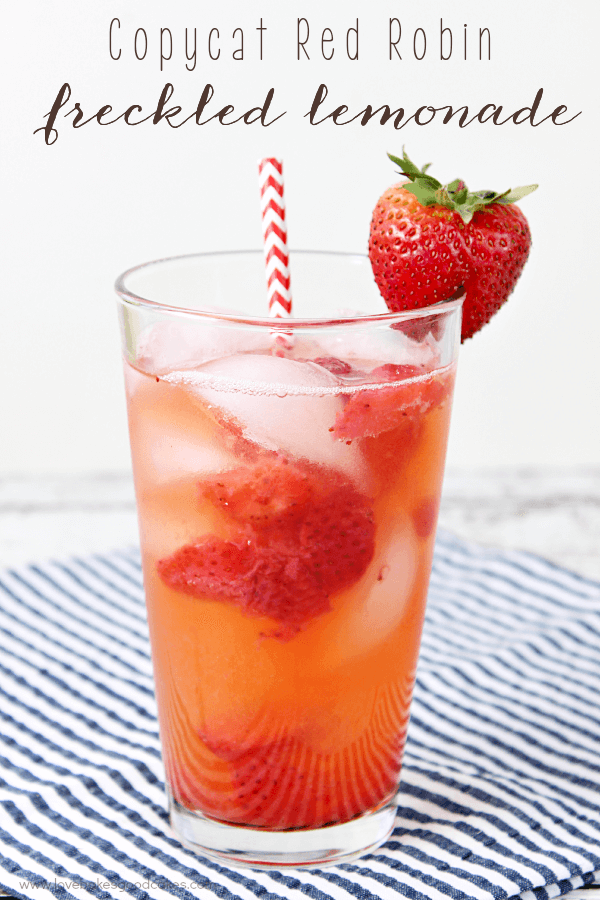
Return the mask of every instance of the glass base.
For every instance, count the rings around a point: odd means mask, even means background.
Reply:
[[[240,867],[265,868],[265,869],[287,867],[312,868],[352,861],[372,851],[385,842],[393,830],[397,804],[391,802],[384,807],[342,824],[304,830],[270,831],[228,824],[211,819],[199,812],[189,810],[170,798],[170,818],[172,827],[179,840],[188,848],[199,854]]]

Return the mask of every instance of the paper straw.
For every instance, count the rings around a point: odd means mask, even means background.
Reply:
[[[292,304],[284,195],[283,168],[282,161],[275,158],[265,158],[259,161],[259,182],[261,197],[261,207],[269,314],[275,318],[287,318],[291,316]],[[278,331],[276,335],[277,342],[288,349],[292,344],[292,334]]]

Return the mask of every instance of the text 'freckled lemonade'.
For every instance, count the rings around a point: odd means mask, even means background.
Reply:
[[[392,808],[400,773],[433,550],[449,422],[456,350],[460,329],[460,302],[452,301],[426,315],[356,316],[290,326],[287,342],[281,345],[265,322],[259,327],[215,313],[190,313],[191,323],[168,321],[170,311],[153,311],[152,323],[131,320],[126,330],[125,379],[144,572],[164,761],[172,808],[187,816],[262,832],[326,830]],[[326,855],[318,850],[304,860],[324,860]],[[135,316],[144,315],[143,302],[134,307]]]

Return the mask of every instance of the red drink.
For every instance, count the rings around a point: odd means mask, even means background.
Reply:
[[[454,369],[439,333],[436,340],[429,324],[420,335],[392,334],[411,361],[395,363],[355,355],[329,356],[327,342],[300,334],[285,359],[273,354],[270,334],[264,347],[177,368],[141,352],[126,365],[129,422],[164,761],[174,809],[180,817],[200,816],[233,826],[275,832],[336,826],[389,808],[398,785],[432,558],[449,420]],[[146,346],[161,343],[155,332]]]

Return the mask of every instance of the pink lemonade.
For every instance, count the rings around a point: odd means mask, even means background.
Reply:
[[[305,354],[300,341],[287,359],[268,349],[237,353],[182,368],[157,366],[142,355],[125,364],[129,422],[163,753],[171,798],[178,807],[232,825],[271,830],[312,829],[348,821],[389,804],[398,786],[431,566],[448,431],[454,371],[452,362],[441,364],[433,337],[415,336],[424,349],[417,360],[406,364],[332,356],[315,345]]]

